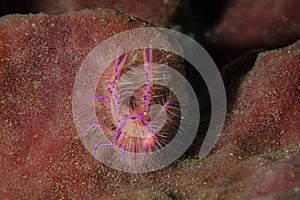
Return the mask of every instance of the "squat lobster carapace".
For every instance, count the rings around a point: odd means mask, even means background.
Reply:
[[[98,120],[91,119],[81,133],[82,138],[86,135],[89,128],[95,125],[106,131],[105,134],[110,140],[109,142],[105,141],[98,141],[93,145],[94,162],[97,163],[98,153],[104,148],[118,148],[122,151],[120,158],[126,162],[132,162],[132,159],[127,159],[126,152],[137,153],[146,153],[160,149],[172,139],[172,128],[175,129],[180,118],[179,104],[176,98],[172,95],[167,95],[170,91],[163,87],[155,85],[155,79],[160,79],[160,76],[154,76],[155,73],[159,74],[158,68],[154,70],[153,55],[153,49],[149,48],[148,53],[146,49],[143,50],[143,64],[139,66],[133,66],[127,65],[129,54],[121,56],[118,53],[113,67],[108,68],[106,75],[100,82],[100,94],[90,97],[95,99],[99,108]],[[143,83],[141,87],[136,88],[133,95],[124,99],[122,93],[126,91],[126,85],[131,84],[135,84],[136,79],[142,79]],[[122,82],[121,78],[129,68],[137,68],[143,66],[143,70],[135,71],[133,78]],[[169,123],[169,127],[161,123],[163,122]]]

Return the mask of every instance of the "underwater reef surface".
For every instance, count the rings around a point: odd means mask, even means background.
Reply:
[[[300,198],[300,176],[300,119],[300,41],[284,48],[260,53],[252,69],[244,76],[240,77],[240,84],[235,85],[235,92],[227,91],[232,100],[229,109],[221,139],[212,153],[206,159],[183,159],[161,170],[144,174],[129,174],[113,170],[100,163],[95,166],[92,157],[81,142],[73,124],[71,99],[74,80],[81,63],[88,53],[105,39],[121,31],[147,26],[143,22],[115,11],[98,9],[93,11],[87,10],[56,16],[40,15],[10,15],[0,19],[0,169],[0,199],[29,199],[38,198],[57,199],[61,198],[78,199],[236,199],[275,199]]]
[[[119,10],[146,21],[158,26],[169,26],[178,15],[182,15],[186,8],[186,0],[158,0],[149,2],[148,0],[130,0],[130,2],[125,0],[71,0],[67,1],[63,0],[36,0],[31,6],[33,12],[38,12],[42,11],[48,14],[61,14],[73,11],[77,11],[86,8],[92,9],[99,8],[103,8],[114,9]]]
[[[244,52],[253,48],[265,48],[269,49],[282,47],[296,41],[300,36],[300,13],[297,11],[300,5],[300,1],[296,0],[266,0],[262,1],[258,0],[232,0],[223,12],[223,15],[212,31],[210,37],[215,46],[222,48],[224,52],[239,53]]]

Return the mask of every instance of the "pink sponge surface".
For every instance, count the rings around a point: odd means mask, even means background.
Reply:
[[[237,93],[228,113],[222,137],[215,151],[204,160],[188,159],[152,173],[133,175],[115,171],[100,164],[94,167],[92,157],[84,147],[76,132],[73,124],[71,99],[74,80],[81,63],[88,53],[105,39],[121,31],[145,26],[144,22],[111,10],[85,10],[59,16],[35,15],[11,15],[0,19],[0,178],[0,199],[57,199],[61,198],[80,199],[169,199],[175,198],[188,199],[222,199],[251,198],[298,195],[300,175],[299,167],[300,115],[300,41],[281,49],[260,53],[252,70],[242,80],[241,85],[237,85]]]

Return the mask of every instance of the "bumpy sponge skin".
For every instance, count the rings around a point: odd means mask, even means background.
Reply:
[[[146,26],[146,23],[116,11],[99,9],[94,11],[88,10],[57,16],[50,16],[42,14],[34,15],[12,15],[1,18],[0,23],[0,106],[1,112],[0,119],[0,147],[0,164],[0,198],[7,197],[13,199],[36,198],[41,197],[49,199],[67,197],[71,198],[90,197],[101,199],[105,184],[101,174],[106,172],[97,173],[94,168],[93,158],[85,149],[78,136],[73,123],[71,99],[76,74],[82,62],[90,51],[104,40],[118,32]],[[173,63],[178,62],[173,58]]]

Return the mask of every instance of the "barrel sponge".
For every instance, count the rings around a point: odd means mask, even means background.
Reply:
[[[251,71],[241,79],[241,84],[236,85],[237,91],[229,111],[218,148],[204,160],[190,159],[181,160],[174,165],[152,173],[133,175],[115,171],[102,165],[94,166],[93,158],[83,146],[77,134],[73,123],[71,99],[74,80],[82,61],[93,48],[109,37],[121,31],[147,26],[146,23],[115,11],[107,10],[86,10],[57,16],[39,15],[13,15],[0,18],[0,195],[0,199],[60,199],[64,198],[77,199],[84,197],[89,199],[232,199],[243,196],[247,198],[250,194],[258,198],[262,195],[271,195],[283,191],[293,192],[297,194],[297,184],[299,187],[299,159],[300,77],[299,62],[300,41],[281,49],[260,53]],[[256,189],[257,184],[265,192]],[[175,58],[172,63],[180,64]]]
[[[257,1],[245,0],[241,1],[237,0],[233,0],[224,11],[223,17],[212,32],[211,37],[212,41],[218,46],[222,46],[228,50],[240,53],[253,48],[266,48],[270,49],[284,46],[296,41],[300,36],[300,14],[298,11],[300,1],[294,0],[285,0],[281,1],[275,0]]]
[[[66,1],[62,0],[38,0],[32,3],[32,7],[33,12],[38,12],[42,11],[48,14],[61,14],[72,11],[76,11],[81,10],[87,8],[91,9],[100,8],[105,8],[114,9],[122,11],[146,21],[152,24],[162,26],[169,26],[174,22],[175,18],[179,16],[183,16],[182,12],[186,12],[187,0],[157,0],[150,3],[146,0],[132,0],[129,2],[125,0],[70,0]]]
[[[92,10],[87,10],[56,16],[49,16],[44,14],[30,15],[14,15],[6,16],[0,19],[0,105],[1,112],[0,119],[0,147],[0,175],[1,179],[0,188],[0,198],[19,199],[46,198],[50,199],[90,197],[101,199],[104,191],[105,181],[102,177],[107,174],[104,170],[98,173],[93,163],[93,158],[86,150],[78,137],[73,123],[71,99],[75,77],[82,62],[90,51],[104,40],[117,33],[135,28],[147,26],[145,22],[113,10],[104,9]],[[113,190],[107,195],[113,195]]]
[[[253,68],[244,78],[243,83],[239,86],[234,104],[228,117],[224,132],[226,133],[224,137],[229,141],[236,144],[238,151],[241,155],[258,154],[272,151],[293,149],[299,145],[300,137],[299,131],[300,129],[300,109],[299,111],[300,103],[300,40],[294,44],[278,50],[264,52],[259,54]]]

